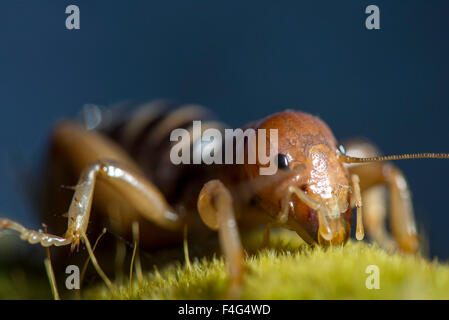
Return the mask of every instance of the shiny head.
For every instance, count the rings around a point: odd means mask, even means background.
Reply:
[[[275,160],[279,169],[274,177],[270,177],[272,183],[258,184],[253,185],[254,193],[264,208],[283,225],[298,232],[308,243],[318,243],[322,245],[339,244],[346,242],[350,235],[352,214],[350,204],[350,188],[348,171],[340,160],[342,154],[336,140],[327,125],[318,118],[303,112],[289,110],[266,117],[256,125],[254,129],[278,129],[278,153]],[[251,165],[247,164],[244,169],[249,178],[257,181],[260,164]]]

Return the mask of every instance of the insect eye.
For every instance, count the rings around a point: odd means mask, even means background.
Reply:
[[[338,148],[341,154],[345,156],[346,154],[346,150],[344,146],[345,145],[340,144]]]
[[[286,155],[282,154],[278,154],[276,158],[277,163],[277,167],[280,169],[285,169],[289,167],[289,163],[288,158]]]

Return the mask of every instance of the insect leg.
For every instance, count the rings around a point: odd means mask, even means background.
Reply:
[[[66,238],[47,233],[40,231],[30,230],[18,223],[6,218],[0,218],[0,230],[5,229],[10,229],[19,232],[21,239],[27,241],[32,244],[40,243],[42,246],[47,247],[54,245],[55,246],[63,246],[67,245],[71,243],[71,239]]]
[[[61,183],[68,183],[75,184],[86,168],[99,163],[104,159],[105,169],[96,173],[98,180],[95,184],[95,194],[93,198],[93,205],[98,216],[95,220],[107,222],[110,226],[111,231],[121,236],[131,237],[132,223],[138,221],[142,230],[148,230],[140,234],[140,244],[146,246],[155,246],[168,242],[173,242],[182,228],[183,220],[168,204],[162,192],[148,180],[144,172],[123,148],[107,136],[98,131],[87,130],[75,123],[68,121],[63,121],[56,125],[53,131],[51,152],[53,163],[52,169],[58,169],[67,174],[61,175],[56,174],[52,182],[53,190],[50,190],[50,195],[54,194]],[[52,206],[53,211],[65,210],[68,201],[64,201],[58,207]],[[117,262],[122,260],[119,254]],[[109,166],[109,173],[105,172]],[[54,221],[55,225],[59,221]]]
[[[410,192],[408,185],[405,178],[400,170],[393,166],[389,166],[385,172],[385,177],[389,186],[390,198],[390,218],[392,233],[402,251],[413,253],[416,252],[419,244]]]
[[[229,297],[234,298],[239,296],[240,289],[243,278],[244,270],[244,255],[238,229],[233,206],[233,202],[231,194],[227,188],[218,180],[212,180],[204,185],[199,195],[197,204],[199,213],[204,223],[213,230],[218,230],[219,234],[220,244],[227,262],[227,267],[230,278]]]
[[[68,226],[64,237],[60,237],[38,231],[28,230],[19,224],[7,219],[0,219],[0,227],[13,229],[17,231],[21,234],[21,239],[29,241],[31,244],[40,242],[43,246],[49,246],[51,245],[60,246],[71,244],[73,249],[80,241],[88,226],[94,191],[96,180],[99,179],[113,187],[118,193],[122,195],[135,210],[144,217],[153,222],[168,229],[175,229],[181,227],[181,220],[177,214],[175,214],[156,187],[146,180],[143,176],[117,161],[111,160],[99,160],[84,169],[75,188],[75,192],[68,213]]]
[[[388,232],[386,226],[387,205],[388,195],[388,188],[384,185],[376,185],[365,190],[362,194],[364,205],[364,221],[367,231],[368,236],[376,242],[382,247],[388,250],[393,250],[397,249],[397,244]]]
[[[405,178],[401,171],[390,162],[377,162],[363,164],[349,165],[349,171],[353,174],[357,174],[360,178],[360,183],[365,210],[364,215],[365,223],[368,235],[384,247],[390,249],[397,247],[406,252],[416,252],[418,249],[418,240],[411,198],[410,191]],[[378,156],[380,153],[371,143],[361,140],[354,140],[344,144],[348,155],[366,157]],[[385,204],[389,194],[389,218],[392,232],[395,242],[391,238],[386,230],[386,211]]]

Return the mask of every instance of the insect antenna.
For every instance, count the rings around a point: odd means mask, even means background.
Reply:
[[[132,288],[132,280],[134,264],[134,263],[136,259],[136,270],[137,276],[139,281],[142,281],[143,278],[141,265],[139,253],[138,255],[137,250],[138,252],[139,234],[139,225],[137,221],[134,221],[132,225],[132,229],[134,244],[130,267],[129,284],[130,288]],[[136,256],[137,253],[137,257]]]
[[[188,226],[186,223],[184,227],[183,238],[184,238],[183,243],[184,255],[186,264],[189,270],[191,269],[191,264],[189,255],[188,240]]]
[[[50,257],[49,259],[48,257],[44,259],[44,263],[46,272],[49,279],[50,284],[54,300],[60,300],[60,298],[56,284],[55,276],[52,267]]]
[[[47,257],[44,261],[44,265],[46,270],[47,276],[48,276],[54,300],[60,300],[60,298],[56,283],[55,277],[51,262],[51,256],[49,247],[46,247],[46,253]],[[47,225],[43,224],[44,229],[46,234],[48,231]]]
[[[85,233],[83,231],[82,233],[82,238],[88,251],[89,255],[91,258],[92,263],[95,268],[97,272],[103,280],[111,292],[115,292],[115,287],[106,275],[99,265],[97,260],[93,252],[92,248],[88,239]]]
[[[370,157],[362,158],[347,156],[346,155],[342,156],[343,163],[362,163],[375,162],[395,160],[412,159],[424,159],[422,158],[431,159],[449,159],[449,153],[415,153],[417,154],[412,154],[392,155],[384,156]]]
[[[91,259],[91,258],[89,255],[86,259],[85,263],[84,263],[80,278],[80,284],[82,285],[88,265]],[[95,252],[95,250],[99,242],[99,241],[102,237],[107,231],[106,227],[105,229],[104,227],[102,231],[100,234],[97,238],[92,249],[93,252]]]

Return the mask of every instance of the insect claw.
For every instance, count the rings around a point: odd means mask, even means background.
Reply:
[[[70,251],[72,254],[75,250],[76,248],[77,252],[79,251],[80,243],[80,239],[81,239],[79,235],[73,235],[68,237],[71,239],[71,244]]]

